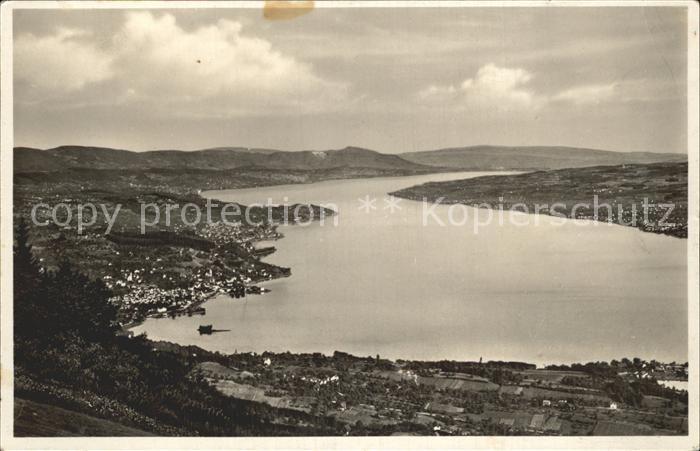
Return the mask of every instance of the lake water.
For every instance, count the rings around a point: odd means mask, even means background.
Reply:
[[[322,225],[280,227],[286,237],[274,243],[278,250],[265,261],[292,268],[292,277],[264,283],[272,292],[238,301],[222,295],[206,303],[207,316],[149,319],[134,332],[147,332],[149,337],[226,352],[262,351],[321,352],[328,354],[337,349],[354,354],[413,359],[516,360],[541,364],[640,357],[662,361],[687,361],[687,321],[686,240],[642,232],[632,228],[585,221],[563,220],[546,216],[505,213],[503,226],[498,220],[474,230],[474,217],[485,223],[492,210],[468,208],[468,219],[464,225],[439,225],[449,221],[449,206],[438,206],[424,226],[424,203],[399,200],[399,210],[390,211],[386,193],[425,182],[487,175],[473,172],[390,178],[331,181],[320,183],[210,192],[206,196],[244,204],[272,202],[333,203],[339,208],[337,227],[330,218]],[[195,329],[202,323],[230,331],[200,336]],[[369,209],[360,209],[364,196],[377,199]],[[462,212],[453,210],[452,220],[463,222]],[[511,224],[510,216],[529,225]]]
[[[660,384],[666,387],[671,388],[678,390],[683,390],[688,391],[688,382],[687,380],[683,381],[669,380],[659,380]]]

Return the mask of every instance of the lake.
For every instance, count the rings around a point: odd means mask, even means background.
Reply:
[[[386,193],[424,182],[458,179],[494,174],[471,172],[388,178],[341,180],[308,184],[207,192],[208,197],[245,204],[258,203],[333,203],[338,207],[337,225],[328,217],[324,224],[284,226],[279,229],[286,236],[274,243],[278,251],[265,260],[292,269],[292,276],[263,284],[272,292],[236,301],[222,295],[206,303],[207,316],[151,319],[134,329],[134,333],[146,332],[150,338],[226,352],[319,352],[330,354],[336,349],[354,354],[410,359],[515,360],[543,364],[640,357],[646,359],[686,362],[687,358],[687,240],[642,232],[630,227],[517,213],[504,213],[505,220],[474,228],[474,218],[485,223],[493,210],[467,208],[450,211],[449,206],[437,206],[424,224],[424,203],[404,200],[392,205]],[[231,331],[200,336],[196,329],[201,323]],[[363,206],[359,198],[377,201]],[[449,225],[450,218],[463,225]],[[530,224],[511,224],[512,219]]]
[[[688,391],[688,381],[686,380],[659,380],[658,383],[666,387],[675,389],[676,390],[683,390]]]

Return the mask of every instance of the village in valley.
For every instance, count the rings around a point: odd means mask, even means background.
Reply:
[[[205,200],[195,192],[181,193],[149,191],[142,187],[125,192],[111,191],[105,188],[76,190],[70,195],[61,192],[61,185],[43,191],[18,185],[15,192],[15,216],[29,223],[32,216],[32,207],[38,203],[46,203],[47,209],[34,209],[35,223],[30,223],[34,251],[43,267],[49,270],[55,269],[63,261],[68,261],[93,279],[100,279],[113,294],[110,301],[118,308],[121,325],[127,329],[148,317],[201,314],[205,312],[204,302],[216,294],[225,294],[235,299],[267,291],[257,283],[291,275],[291,270],[264,262],[261,258],[275,251],[274,246],[257,244],[273,242],[282,236],[276,229],[281,221],[307,221],[321,214],[320,207],[286,208],[279,206],[259,207],[247,214],[244,206],[236,217],[195,223],[195,219],[179,213],[172,215],[172,222],[167,225],[163,219],[140,234],[139,202],[149,202],[157,205],[194,203],[205,209]],[[69,218],[68,210],[61,210],[63,216],[54,221],[48,208],[52,204],[63,203],[71,209],[70,217],[77,218],[79,209],[88,203],[104,205],[111,211],[117,211],[117,204],[122,205],[110,231],[105,217],[97,216],[95,223],[78,232],[75,221],[61,227]],[[220,218],[221,204],[213,218]],[[331,210],[322,212],[331,216]]]

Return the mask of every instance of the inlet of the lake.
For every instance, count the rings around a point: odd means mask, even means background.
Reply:
[[[194,345],[227,353],[254,351],[331,353],[337,349],[357,355],[407,359],[514,360],[543,364],[639,357],[652,360],[685,362],[687,358],[687,240],[642,232],[630,227],[531,215],[515,223],[495,220],[474,230],[474,215],[485,223],[490,210],[467,209],[472,217],[463,225],[449,225],[447,205],[435,208],[426,223],[424,203],[405,200],[392,203],[386,193],[425,182],[473,177],[488,174],[472,172],[389,178],[360,179],[210,192],[207,197],[244,204],[259,203],[331,203],[338,207],[337,225],[327,218],[324,224],[280,227],[285,237],[273,243],[278,250],[265,261],[291,268],[293,276],[264,283],[272,292],[236,300],[222,295],[205,303],[206,316],[148,319],[133,332],[146,332],[151,339]],[[231,331],[200,336],[196,328],[202,323]]]

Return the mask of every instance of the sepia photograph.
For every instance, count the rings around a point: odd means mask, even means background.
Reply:
[[[0,448],[5,449],[700,449],[698,422],[699,177],[698,138],[698,3],[690,1],[343,2],[11,1],[2,3],[1,228],[1,364]]]

